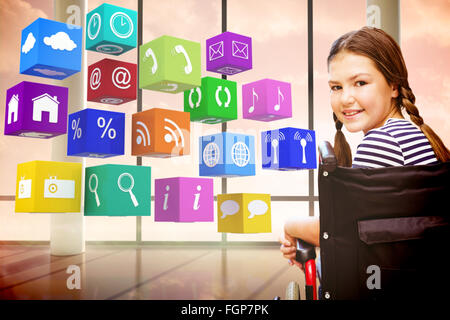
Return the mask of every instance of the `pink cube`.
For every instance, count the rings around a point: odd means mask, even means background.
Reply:
[[[290,83],[269,79],[263,79],[258,81],[246,84],[242,86],[242,93],[243,101],[242,105],[243,109],[243,118],[267,122],[292,117],[292,110],[291,87]]]
[[[174,178],[155,179],[155,221],[186,222],[214,221],[214,206],[213,179],[209,178],[196,178],[176,177]]]

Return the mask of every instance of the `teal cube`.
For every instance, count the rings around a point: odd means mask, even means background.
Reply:
[[[151,167],[143,166],[121,165],[107,164],[98,166],[89,167],[85,169],[85,201],[84,216],[150,216],[151,196]]]
[[[112,55],[119,55],[132,49],[137,46],[137,11],[132,10],[104,3],[87,14],[86,39],[86,49]]]

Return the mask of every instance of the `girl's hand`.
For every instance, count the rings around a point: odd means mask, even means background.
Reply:
[[[281,243],[280,250],[283,255],[284,258],[288,259],[288,262],[290,266],[296,265],[302,269],[302,264],[296,261],[295,262],[296,250],[296,239],[285,233],[285,234],[280,236],[279,241]]]

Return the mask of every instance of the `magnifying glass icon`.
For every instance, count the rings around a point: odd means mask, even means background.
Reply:
[[[91,174],[89,178],[89,180],[88,184],[90,192],[94,193],[95,195],[96,203],[98,208],[100,205],[100,203],[99,198],[97,193],[98,183],[98,178],[96,174]],[[95,179],[95,186],[93,189],[91,183],[93,179],[94,177]]]
[[[119,177],[117,182],[118,184],[119,189],[123,192],[128,192],[132,201],[134,206],[137,207],[139,204],[135,196],[132,192],[131,190],[133,189],[134,185],[134,179],[132,175],[128,173],[122,173]],[[123,177],[129,177],[129,178],[131,181],[131,183],[129,187],[125,188],[121,183]]]

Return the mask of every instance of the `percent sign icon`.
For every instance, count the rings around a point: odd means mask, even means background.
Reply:
[[[75,140],[75,138],[81,138],[82,134],[82,129],[80,128],[79,127],[80,118],[79,118],[76,120],[74,119],[71,124],[71,127],[74,131],[73,140]]]
[[[110,125],[112,121],[112,118],[110,118],[107,124],[105,118],[101,117],[100,116],[97,120],[97,124],[99,128],[105,128],[102,133],[101,138],[103,139],[106,133],[108,133],[108,137],[111,139],[115,139],[116,135],[116,130],[113,128],[109,128]]]

